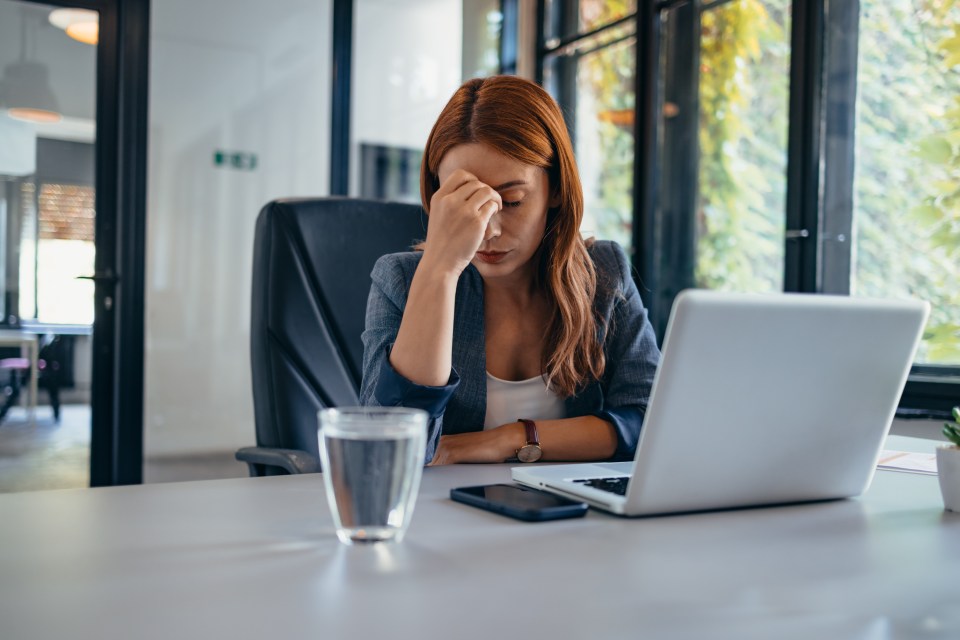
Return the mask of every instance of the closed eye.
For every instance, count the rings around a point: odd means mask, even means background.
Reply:
[[[523,201],[519,200],[517,201],[509,202],[504,200],[503,205],[505,207],[517,207],[521,205]]]

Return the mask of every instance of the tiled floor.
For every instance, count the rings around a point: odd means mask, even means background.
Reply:
[[[70,405],[62,407],[60,425],[53,422],[50,408],[38,407],[36,425],[31,425],[26,419],[26,410],[14,407],[0,426],[0,492],[87,487],[89,482],[89,443],[90,439],[89,416],[89,407],[81,405]]]
[[[88,487],[89,481],[90,410],[86,405],[68,405],[63,407],[60,424],[54,423],[49,407],[38,407],[36,425],[31,425],[26,419],[26,411],[15,407],[0,426],[0,493],[36,490]],[[189,456],[147,458],[144,463],[144,481],[149,483],[239,477],[247,476],[247,466],[233,459],[233,452]]]

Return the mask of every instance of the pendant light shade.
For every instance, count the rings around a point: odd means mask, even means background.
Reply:
[[[0,106],[7,109],[10,116],[17,119],[35,122],[58,122],[62,119],[57,102],[49,85],[47,67],[43,63],[22,60],[6,66],[3,76],[0,80]]]
[[[6,109],[9,116],[15,119],[43,123],[56,123],[62,119],[57,101],[49,84],[49,73],[46,65],[31,58],[28,54],[28,34],[32,36],[32,44],[35,58],[37,43],[37,29],[27,30],[28,15],[22,7],[21,16],[20,59],[6,66],[0,82],[0,108]]]

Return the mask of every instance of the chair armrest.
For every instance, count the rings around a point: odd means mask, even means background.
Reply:
[[[267,476],[266,467],[278,467],[282,469],[288,474],[317,473],[321,471],[320,459],[310,453],[302,450],[259,447],[245,447],[236,451],[235,458],[239,461],[247,463],[252,477]]]

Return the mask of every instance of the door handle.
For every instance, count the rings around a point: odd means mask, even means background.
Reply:
[[[86,275],[76,276],[75,279],[91,280],[97,283],[115,284],[119,281],[119,277],[111,271],[108,271],[104,273],[95,273],[92,275]]]

